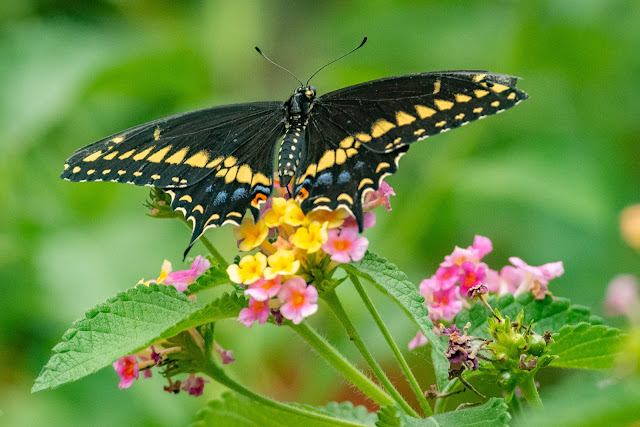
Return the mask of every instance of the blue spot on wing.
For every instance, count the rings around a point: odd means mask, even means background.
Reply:
[[[331,185],[333,181],[333,177],[331,173],[330,172],[326,172],[320,175],[319,175],[317,179],[316,178],[315,186],[322,185]]]
[[[247,194],[247,190],[244,188],[237,188],[233,193],[231,197],[231,200],[234,201],[244,198]]]
[[[214,205],[218,205],[223,203],[226,201],[227,197],[227,192],[225,191],[220,191],[216,196],[214,200]]]
[[[343,184],[350,181],[351,177],[350,173],[346,171],[342,171],[339,175],[337,180],[337,184]]]

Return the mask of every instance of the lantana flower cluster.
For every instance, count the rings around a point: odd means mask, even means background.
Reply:
[[[183,350],[179,347],[173,346],[166,341],[161,341],[137,353],[122,358],[113,363],[113,367],[120,379],[119,388],[123,389],[131,387],[135,380],[139,379],[141,370],[144,378],[150,378],[152,374],[152,368],[156,366],[164,366],[172,354]],[[165,259],[158,279],[146,281],[142,280],[137,284],[149,286],[152,282],[161,285],[173,286],[180,292],[186,291],[189,286],[210,267],[210,261],[198,255],[188,270],[172,271],[172,264]],[[165,391],[176,393],[182,390],[194,396],[198,396],[202,394],[205,383],[210,381],[190,373],[185,381],[172,381],[169,377],[169,386],[165,386]],[[219,344],[214,343],[214,350],[221,358],[223,365],[235,361],[232,351],[223,349]],[[193,336],[198,337],[199,333],[195,328],[188,332]]]
[[[247,216],[234,231],[240,252],[259,251],[243,256],[237,264],[229,265],[227,272],[231,280],[243,288],[249,299],[248,307],[240,312],[238,321],[250,328],[255,321],[263,325],[272,314],[277,324],[284,318],[290,320],[296,325],[317,311],[318,291],[317,286],[338,264],[362,260],[368,246],[368,240],[359,234],[355,218],[342,208],[333,211],[317,210],[304,214],[298,201],[288,197],[284,188],[277,188],[280,197],[273,197],[264,204],[257,222]],[[389,198],[394,193],[390,186],[383,182],[378,190],[367,195],[364,202],[364,229],[375,226],[375,215],[370,209],[383,205],[390,211]]]
[[[548,292],[548,284],[551,279],[561,276],[564,272],[563,262],[552,262],[537,267],[529,265],[521,259],[516,257],[509,258],[511,265],[504,266],[499,272],[491,269],[481,259],[493,250],[492,241],[487,237],[476,235],[473,244],[465,249],[456,246],[452,253],[446,256],[433,276],[422,281],[419,287],[419,291],[425,298],[425,303],[429,311],[429,316],[435,325],[439,322],[450,323],[463,308],[471,306],[469,302],[474,296],[473,290],[482,285],[486,286],[489,292],[499,296],[510,293],[516,296],[526,292],[531,292],[536,299],[544,299]],[[426,344],[427,340],[421,331],[408,344],[410,350]]]

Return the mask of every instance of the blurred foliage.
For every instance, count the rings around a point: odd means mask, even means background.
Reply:
[[[345,1],[341,2],[110,0],[4,0],[0,5],[0,188],[4,207],[0,211],[0,357],[0,408],[3,425],[183,425],[191,420],[197,409],[224,390],[210,383],[202,399],[164,394],[160,378],[144,381],[125,391],[118,390],[115,374],[108,371],[57,390],[31,395],[28,390],[64,330],[89,307],[136,283],[142,277],[155,278],[165,257],[179,266],[189,233],[179,221],[148,219],[143,205],[148,189],[109,183],[74,184],[57,179],[65,159],[79,147],[133,125],[178,112],[225,103],[277,99],[285,101],[297,84],[289,76],[254,53],[254,45],[303,78],[368,36],[367,47],[321,72],[313,81],[321,93],[374,78],[439,69],[486,69],[523,76],[520,85],[532,98],[511,111],[413,146],[398,175],[387,179],[396,191],[392,213],[379,213],[377,226],[369,232],[371,249],[395,262],[416,283],[434,273],[438,262],[457,245],[468,246],[476,233],[492,238],[495,249],[486,261],[497,270],[515,255],[533,265],[564,260],[566,275],[552,282],[551,291],[599,311],[604,287],[611,277],[624,272],[640,275],[639,255],[620,241],[617,214],[627,205],[639,202],[640,143],[640,55],[640,3],[631,0],[499,1]],[[271,326],[249,329],[230,320],[217,327],[218,340],[239,359],[227,369],[252,388],[273,397],[322,405],[330,400],[362,399],[289,332]],[[373,349],[389,356],[350,288],[339,290]],[[402,346],[416,330],[391,303],[373,295]],[[349,342],[323,308],[311,321],[348,354],[359,360]],[[231,260],[235,245],[229,229],[209,231],[208,235]],[[410,357],[426,387],[433,381],[420,366],[429,356],[419,351]]]

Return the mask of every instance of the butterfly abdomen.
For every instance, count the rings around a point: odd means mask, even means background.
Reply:
[[[288,185],[294,175],[295,175],[301,160],[302,154],[306,144],[306,124],[299,120],[290,120],[290,125],[281,143],[278,158],[278,169],[280,178],[280,182],[282,186]]]

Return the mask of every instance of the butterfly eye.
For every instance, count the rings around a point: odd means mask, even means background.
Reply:
[[[311,87],[308,87],[305,91],[305,96],[310,99],[314,97],[315,97],[316,93],[315,88]]]

